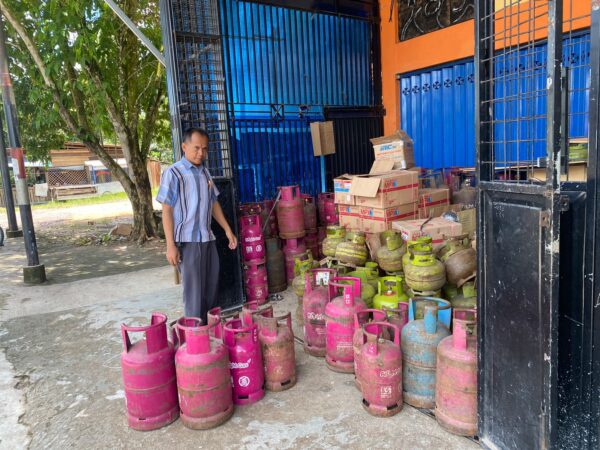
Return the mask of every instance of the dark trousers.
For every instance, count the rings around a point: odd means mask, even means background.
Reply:
[[[201,318],[205,325],[207,322],[207,312],[217,305],[216,299],[219,277],[219,259],[215,241],[203,243],[180,243],[179,247],[181,258],[180,269],[182,277],[185,316]]]

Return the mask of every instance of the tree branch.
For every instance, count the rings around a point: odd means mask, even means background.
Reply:
[[[61,117],[71,132],[87,146],[91,151],[97,155],[109,170],[116,175],[123,185],[132,189],[136,188],[127,174],[106,151],[100,143],[98,138],[90,129],[85,127],[83,123],[78,123],[69,110],[62,98],[59,87],[53,78],[48,74],[46,66],[33,40],[28,34],[25,29],[17,19],[4,0],[0,0],[0,7],[4,16],[19,36],[33,60],[43,79],[44,83],[51,93],[54,101],[58,108]]]

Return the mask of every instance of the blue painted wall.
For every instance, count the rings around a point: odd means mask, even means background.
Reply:
[[[462,61],[439,68],[406,75],[401,78],[401,126],[414,139],[416,165],[428,168],[438,168],[452,166],[464,166],[471,167],[475,165],[474,110],[474,61]],[[494,130],[495,161],[512,163],[531,160],[546,155],[546,62],[547,46],[543,43],[527,50],[507,51],[498,56],[496,66],[496,76],[502,81],[495,83]],[[563,57],[565,65],[569,68],[570,137],[587,137],[590,77],[589,60],[590,47],[589,32],[565,39],[563,46]]]

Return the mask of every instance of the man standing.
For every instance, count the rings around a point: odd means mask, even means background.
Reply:
[[[182,275],[184,308],[186,316],[200,317],[206,325],[207,311],[216,306],[216,294],[219,276],[219,260],[214,236],[211,230],[212,217],[223,228],[229,241],[229,248],[234,251],[237,247],[237,240],[228,223],[217,199],[219,192],[204,164],[208,154],[209,135],[202,129],[192,128],[184,132],[182,146],[184,157],[166,170],[163,175],[157,199],[163,206],[163,223],[167,244],[166,256],[169,263],[178,268]]]

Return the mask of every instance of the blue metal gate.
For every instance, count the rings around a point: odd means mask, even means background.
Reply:
[[[452,166],[473,167],[475,163],[474,114],[474,61],[461,61],[442,67],[401,76],[401,126],[414,140],[416,165],[427,168],[438,168]],[[502,143],[495,153],[498,160],[514,164],[526,161],[533,161],[545,155],[546,97],[542,95],[533,103],[525,96],[518,97],[519,92],[537,92],[546,82],[546,65],[547,43],[540,43],[532,50],[513,51],[498,55],[496,62],[497,74],[502,75],[501,82],[495,83],[494,130],[495,140]],[[590,76],[589,62],[590,54],[590,36],[587,32],[565,39],[563,59],[569,73],[569,100],[571,111],[569,130],[569,137],[587,137]]]

